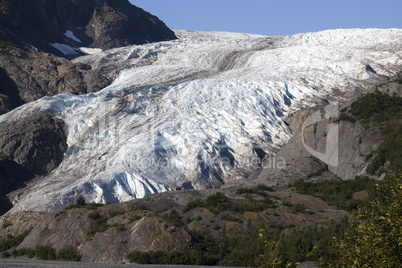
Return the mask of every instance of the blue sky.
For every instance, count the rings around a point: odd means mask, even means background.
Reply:
[[[130,2],[157,16],[162,20],[172,29],[182,29],[206,31],[223,31],[247,33],[270,35],[284,35],[340,28],[402,28],[402,0],[291,0],[204,0],[200,1],[188,0],[130,0]]]

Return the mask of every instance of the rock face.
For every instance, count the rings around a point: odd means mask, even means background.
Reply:
[[[149,42],[155,42],[176,39],[175,34],[161,21],[156,17],[145,11],[130,4],[128,0],[39,0],[35,1],[25,0],[16,1],[2,0],[0,4],[0,29],[10,31],[20,39],[19,44],[23,47],[56,54],[62,56],[66,56],[49,44],[59,43],[74,47],[94,47],[106,49],[134,44],[145,44]]]
[[[36,175],[45,175],[59,165],[63,158],[63,154],[67,148],[66,137],[64,130],[64,123],[60,120],[43,113],[28,116],[10,124],[9,123],[1,125],[0,130],[0,216],[12,207],[4,196],[17,188],[22,187],[24,183],[30,180]]]
[[[93,71],[89,65],[81,64],[75,64],[64,58],[59,57],[46,53],[27,53],[25,57],[16,57],[0,54],[0,114],[3,114],[17,107],[26,102],[34,101],[45,96],[51,96],[63,93],[82,94],[98,91],[110,84],[110,79],[103,76],[97,72]]]
[[[77,47],[86,47],[106,49],[136,44],[176,39],[175,34],[161,21],[156,17],[143,10],[132,5],[126,0],[40,0],[36,1],[24,0],[18,1],[0,0],[0,115],[8,112],[26,102],[30,102],[45,96],[51,96],[62,93],[83,94],[97,91],[109,85],[113,77],[108,77],[92,70],[90,66],[82,64],[74,64],[67,60],[59,57],[71,58],[84,54]]]
[[[290,232],[294,229],[304,228],[312,224],[325,224],[332,220],[338,221],[349,214],[345,211],[338,210],[329,206],[318,198],[299,194],[286,189],[268,193],[274,197],[275,206],[260,212],[230,212],[231,216],[242,220],[237,222],[221,217],[229,212],[214,214],[208,209],[199,207],[183,212],[183,208],[190,202],[197,200],[205,201],[211,195],[220,192],[236,204],[244,204],[247,200],[235,187],[217,190],[213,189],[197,191],[192,190],[172,192],[167,192],[124,203],[103,206],[89,205],[78,208],[69,208],[51,213],[38,213],[28,212],[8,213],[0,218],[0,226],[7,226],[0,229],[0,242],[10,235],[16,236],[32,228],[30,232],[16,249],[33,248],[39,245],[52,247],[59,250],[66,246],[75,247],[79,253],[83,262],[102,262],[113,263],[128,262],[127,258],[128,254],[134,251],[148,252],[161,250],[169,252],[197,247],[197,233],[207,233],[219,238],[223,235],[229,237],[236,237],[251,224],[256,227],[263,224],[273,232],[278,224],[285,227],[284,232]],[[284,204],[285,199],[289,204],[303,204],[310,213],[301,214],[292,212],[290,207]],[[182,223],[172,222],[167,216],[175,211]],[[216,226],[222,227],[217,231]]]
[[[349,180],[354,178],[359,175],[364,175],[367,166],[366,155],[378,148],[382,141],[382,132],[376,127],[366,128],[358,121],[354,123],[343,121],[339,122],[338,127],[338,139],[337,164],[332,166],[319,160],[306,149],[306,146],[321,154],[325,154],[328,148],[327,144],[332,142],[328,134],[328,126],[335,123],[336,118],[323,120],[318,122],[305,128],[304,131],[299,131],[280,149],[275,157],[266,161],[272,163],[286,163],[283,168],[267,163],[263,164],[266,166],[249,177],[271,185],[286,185],[302,178],[311,177],[319,177],[329,179],[336,179]]]
[[[152,212],[146,211],[133,211],[133,206],[125,205],[118,207],[110,207],[95,210],[79,209],[65,210],[58,213],[37,214],[33,213],[17,214],[7,214],[0,220],[0,224],[12,223],[12,232],[19,233],[31,227],[34,228],[18,248],[34,248],[38,245],[49,245],[57,249],[61,249],[66,246],[77,247],[83,262],[107,262],[111,263],[128,262],[127,255],[135,250],[144,252],[161,250],[166,251],[182,250],[190,248],[191,236],[183,227],[175,227],[159,216],[146,217]],[[95,213],[107,219],[108,229],[94,233],[90,233],[97,225],[96,221],[90,217]],[[0,240],[4,239],[4,231],[0,230]],[[117,211],[123,215],[113,216]]]
[[[35,115],[25,117],[15,122],[3,124],[0,129],[0,155],[6,159],[10,159],[27,169],[35,175],[41,175],[46,174],[59,165],[63,158],[63,154],[67,148],[66,139],[66,135],[64,131],[64,124],[60,119],[54,118],[44,113],[40,113]]]
[[[379,147],[383,140],[383,132],[379,126],[373,125],[363,125],[361,121],[357,120],[356,122],[342,121],[337,120],[337,116],[325,118],[324,111],[320,111],[322,120],[319,120],[313,124],[306,124],[306,121],[317,115],[314,109],[300,110],[287,119],[287,123],[296,134],[280,149],[274,158],[266,160],[262,168],[249,177],[252,181],[257,180],[272,185],[285,185],[293,182],[299,179],[309,177],[318,177],[314,179],[334,179],[337,177],[343,180],[349,180],[361,175],[366,175],[366,169],[368,165],[367,156]],[[308,147],[317,152],[325,155],[329,147],[327,145],[335,140],[329,134],[330,125],[337,126],[338,138],[336,156],[336,164],[332,165],[321,161],[314,157],[305,147]],[[399,97],[402,96],[402,76],[400,72],[397,75],[378,85],[370,91],[375,89],[391,96]],[[346,109],[350,104],[359,97],[355,97],[342,106]],[[284,163],[278,169],[277,163]]]

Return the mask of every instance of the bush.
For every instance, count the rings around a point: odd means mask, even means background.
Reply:
[[[401,107],[402,107],[402,97],[392,97],[386,94],[382,94],[381,92],[375,90],[375,92],[367,94],[361,97],[356,101],[351,104],[350,113],[358,119],[367,121],[371,119],[375,122],[382,122],[391,120],[396,119],[400,119],[402,115]]]
[[[36,253],[34,249],[24,248],[17,250],[13,250],[12,255],[15,257],[27,256],[27,257],[31,259],[31,258],[35,257]]]
[[[143,218],[143,216],[135,215],[137,216],[134,216],[130,217],[129,221],[131,222],[129,223],[132,223],[139,220]]]
[[[203,201],[202,203],[201,199],[196,199],[196,200],[189,202],[182,210],[183,213],[186,213],[191,210],[195,209],[195,208],[204,206]]]
[[[79,196],[74,205],[71,205],[66,208],[67,209],[82,208],[86,206],[87,204],[83,196]]]
[[[306,213],[305,205],[303,204],[297,204],[292,208],[291,212],[295,214],[302,213]]]
[[[5,229],[9,227],[10,226],[12,226],[12,223],[8,222],[4,222],[2,226],[3,229]]]
[[[179,215],[176,210],[172,210],[170,213],[163,216],[166,221],[177,227],[182,226],[184,226],[183,222],[181,221],[181,217]]]
[[[0,252],[5,251],[14,247],[17,247],[25,238],[31,231],[33,229],[30,229],[15,237],[11,237],[5,240],[0,242]]]
[[[341,113],[338,120],[336,121],[338,122],[342,121],[346,121],[354,123],[356,122],[356,119],[350,116],[344,112],[341,112]]]
[[[320,198],[327,203],[331,205],[335,206],[339,209],[343,209],[349,211],[355,210],[366,202],[368,201],[363,200],[357,200],[353,199],[353,193],[365,190],[369,193],[369,199],[373,198],[375,194],[375,187],[376,181],[367,177],[356,177],[356,180],[340,181],[325,181],[313,183],[311,182],[305,182],[302,180],[298,181],[293,185],[298,193],[308,195],[315,196]]]
[[[80,261],[81,257],[76,248],[67,246],[57,252],[57,260],[62,261],[72,261],[76,262]]]
[[[87,233],[90,236],[94,236],[95,234],[99,232],[103,232],[110,228],[110,227],[107,223],[108,218],[105,217],[100,215],[98,212],[91,212],[87,217],[95,221],[96,224],[94,228]]]
[[[238,218],[237,217],[226,214],[223,214],[219,217],[221,217],[221,219],[232,222],[243,223],[243,220]]]
[[[54,249],[50,246],[36,246],[35,251],[38,258],[38,259],[45,260],[56,260],[56,250]]]
[[[4,251],[3,253],[2,251],[2,258],[7,258],[11,257],[11,255],[8,251]]]
[[[67,246],[58,251],[50,246],[48,245],[46,246],[36,246],[35,251],[31,250],[23,250],[25,251],[20,250],[22,255],[28,255],[28,257],[34,253],[35,253],[38,258],[38,259],[45,260],[69,261],[73,261],[77,262],[80,261],[81,257],[78,252],[76,248],[69,246]]]
[[[182,265],[206,265],[213,266],[217,265],[228,266],[246,266],[253,267],[257,266],[256,260],[261,249],[259,245],[255,243],[257,236],[256,229],[248,225],[247,230],[239,238],[228,238],[225,233],[221,236],[216,238],[209,234],[196,231],[190,231],[190,235],[192,236],[192,247],[190,250],[167,252],[160,251],[154,252],[132,252],[127,256],[130,262],[141,264],[159,264]]]
[[[248,211],[255,212],[259,212],[269,208],[275,207],[273,202],[270,196],[260,189],[269,189],[264,186],[259,186],[262,187],[258,189],[254,189],[242,188],[238,189],[237,193],[246,194],[253,193],[253,194],[257,193],[262,196],[264,196],[264,200],[256,201],[251,198],[248,199],[248,202],[235,202],[230,200],[226,196],[219,192],[215,194],[211,195],[207,198],[205,203],[198,199],[194,201],[188,203],[183,209],[183,214],[197,207],[202,207],[206,208],[215,214],[218,214],[225,211],[229,211],[242,213]]]
[[[381,186],[377,186],[379,197],[372,201],[369,206],[359,209],[354,217],[350,222],[354,229],[354,233],[349,233],[345,239],[336,239],[336,253],[342,256],[342,261],[337,265],[344,267],[402,267],[401,237],[402,231],[402,172],[398,177],[390,176],[388,183]]]
[[[372,174],[372,175],[384,165],[386,161],[389,161],[389,165],[387,168],[392,171],[396,172],[402,169],[402,125],[389,129],[385,132],[385,136],[383,141],[377,150],[376,149],[373,153],[374,156],[370,162],[367,168],[367,173]]]
[[[143,211],[148,211],[150,210],[148,206],[146,205],[138,205],[132,208],[134,209],[131,210],[136,211],[142,210]]]

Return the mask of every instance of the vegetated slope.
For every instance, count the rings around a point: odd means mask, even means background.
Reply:
[[[292,133],[284,119],[299,108],[336,101],[343,101],[394,74],[401,69],[401,29],[336,30],[290,36],[270,37],[239,34],[179,32],[180,40],[114,49],[74,60],[89,65],[100,73],[116,78],[112,85],[97,93],[80,96],[64,94],[30,103],[0,117],[0,122],[11,122],[23,116],[42,111],[62,119],[66,123],[68,149],[60,166],[49,175],[12,196],[16,205],[14,210],[54,210],[73,203],[79,195],[84,195],[89,202],[119,202],[143,197],[149,194],[178,188],[191,189],[217,188],[229,184],[237,184],[257,169],[262,158],[274,152],[291,137]]]
[[[13,254],[15,256],[27,255],[33,249],[39,258],[48,258],[41,255],[42,247],[47,247],[47,252],[69,248],[77,252],[83,262],[126,262],[135,260],[133,252],[153,252],[160,251],[161,255],[182,256],[169,261],[165,258],[166,263],[216,265],[239,265],[243,262],[256,264],[260,247],[256,242],[256,227],[263,223],[270,232],[288,232],[314,224],[325,226],[334,220],[338,222],[348,214],[344,211],[330,207],[317,198],[297,194],[287,189],[276,192],[261,185],[252,189],[236,189],[168,192],[125,203],[112,205],[86,204],[80,201],[75,205],[54,213],[35,213],[27,212],[9,213],[0,218],[0,249],[3,257]],[[22,233],[28,231],[27,235],[17,243],[12,242]],[[246,244],[236,246],[236,242],[242,241],[243,236]],[[58,258],[54,253],[47,255],[51,258]]]
[[[301,125],[317,113],[316,109],[299,111],[288,119],[296,134],[279,151],[271,162],[277,162],[281,159],[288,164],[285,168],[279,169],[267,164],[250,177],[250,183],[265,183],[269,185],[285,185],[307,176],[312,180],[318,180],[330,177],[334,174],[343,180],[350,180],[363,175],[377,178],[385,176],[386,171],[390,170],[397,173],[402,167],[402,143],[401,139],[402,101],[401,95],[402,91],[401,72],[397,75],[371,89],[369,93],[359,95],[342,106],[337,114],[326,118],[323,111],[317,111],[322,114],[322,119],[310,124],[304,125],[305,129],[301,129]],[[313,157],[306,147],[307,146],[324,155],[327,149],[327,144],[331,142],[329,135],[330,126],[336,126],[338,134],[336,152],[337,166],[330,166]]]

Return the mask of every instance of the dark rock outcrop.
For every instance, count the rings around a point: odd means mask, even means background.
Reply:
[[[40,51],[53,53],[60,56],[66,56],[49,44],[60,43],[75,47],[95,47],[106,49],[134,44],[139,44],[176,39],[175,34],[161,21],[156,17],[135,6],[131,5],[128,0],[21,0],[17,1],[4,0],[0,1],[0,29],[10,32],[17,37],[20,46],[32,51],[36,48]],[[76,38],[66,35],[67,31],[71,31]]]
[[[110,84],[110,80],[92,69],[89,65],[79,63],[75,64],[68,60],[48,53],[27,53],[25,58],[8,56],[0,54],[0,114],[5,113],[21,105],[26,102],[34,101],[45,96],[51,96],[63,93],[81,94],[85,94],[98,91]]]
[[[22,186],[24,182],[25,182],[33,177],[29,170],[21,165],[10,159],[6,159],[3,157],[0,161],[0,196],[4,196],[13,190],[17,187]]]
[[[0,216],[12,208],[5,195],[16,189],[24,186],[24,183],[32,179],[37,175],[43,175],[48,173],[58,166],[62,161],[64,153],[67,148],[66,139],[66,135],[64,131],[64,122],[60,120],[43,113],[33,115],[23,118],[15,122],[7,123],[0,125]]]
[[[109,85],[112,79],[84,64],[75,64],[61,57],[65,57],[70,59],[79,55],[78,47],[93,47],[106,49],[136,44],[176,39],[175,33],[156,17],[135,6],[131,5],[128,0],[21,0],[17,1],[9,0],[0,0],[0,115],[6,113],[26,102],[30,102],[45,96],[51,96],[62,93],[83,94],[97,91]],[[56,43],[67,45],[78,54],[66,55],[51,45]]]
[[[19,94],[19,91],[17,86],[13,80],[9,78],[5,70],[0,67],[0,115],[6,113],[11,110],[23,104],[24,103]],[[3,64],[3,61],[1,61],[0,66],[2,62]]]
[[[7,159],[3,157],[0,158],[0,215],[2,215],[12,208],[12,205],[6,196],[6,195],[17,188],[23,187],[25,182],[33,178],[33,174],[28,171],[28,169],[13,161],[14,160]]]
[[[64,125],[63,121],[52,117],[44,113],[40,113],[23,118],[15,122],[7,123],[1,125],[0,132],[0,156],[6,159],[10,159],[27,169],[34,175],[41,175],[46,174],[58,166],[62,161],[64,153],[67,148],[66,139],[66,135],[64,131]]]

